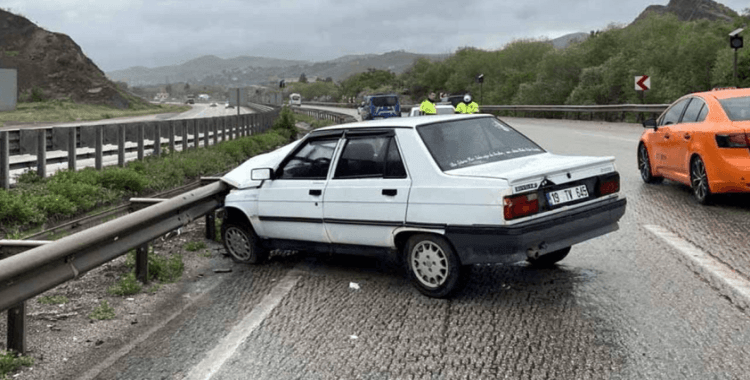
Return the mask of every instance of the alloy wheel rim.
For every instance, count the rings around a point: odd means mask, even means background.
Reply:
[[[650,168],[648,156],[646,148],[643,146],[641,146],[640,153],[640,167],[641,175],[643,179],[648,179],[648,178],[650,174]]]
[[[252,253],[249,242],[247,238],[244,233],[235,227],[230,227],[226,232],[225,236],[227,240],[227,245],[231,254],[238,259],[244,261],[250,258]]]
[[[707,191],[707,178],[705,170],[705,167],[700,159],[696,159],[693,164],[692,177],[692,183],[694,192],[697,198],[702,199],[706,197]]]
[[[449,268],[447,256],[443,250],[435,243],[428,241],[422,241],[413,248],[410,254],[410,263],[412,271],[421,284],[429,288],[436,288],[444,284],[447,278]]]

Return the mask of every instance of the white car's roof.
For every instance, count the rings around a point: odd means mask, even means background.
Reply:
[[[395,117],[352,123],[342,124],[316,129],[315,131],[335,130],[342,129],[361,128],[384,127],[415,127],[421,125],[448,121],[474,118],[481,117],[493,117],[492,115],[486,114],[475,114],[471,115],[455,114],[449,115],[428,115],[417,117]]]

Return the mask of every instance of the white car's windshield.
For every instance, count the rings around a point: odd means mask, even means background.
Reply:
[[[443,171],[473,166],[490,162],[494,162],[544,153],[543,149],[514,129],[495,118],[487,117],[430,124],[417,127],[418,132],[437,164]]]

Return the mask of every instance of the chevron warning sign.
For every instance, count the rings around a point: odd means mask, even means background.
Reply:
[[[635,76],[635,90],[638,91],[643,91],[650,90],[651,85],[650,84],[650,77],[648,76],[645,75],[641,76]]]

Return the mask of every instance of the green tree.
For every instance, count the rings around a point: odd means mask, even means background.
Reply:
[[[301,83],[308,83],[308,80],[305,74],[306,73],[302,73],[299,78],[298,81]]]

